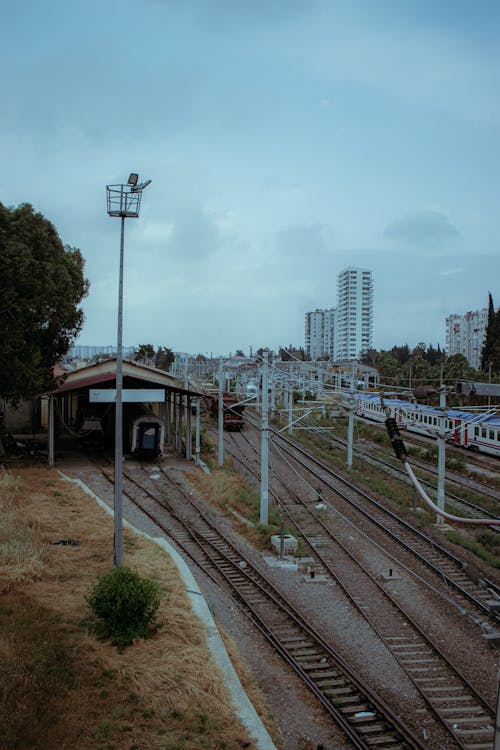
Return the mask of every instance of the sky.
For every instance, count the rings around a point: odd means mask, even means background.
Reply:
[[[143,194],[140,218],[125,221],[124,346],[151,344],[197,354],[223,354],[243,349],[304,344],[304,316],[307,311],[336,306],[338,273],[349,265],[371,269],[374,281],[373,346],[378,349],[421,342],[445,345],[445,316],[488,307],[488,291],[500,305],[500,196],[500,4],[492,0],[203,0],[49,0],[0,0],[0,36],[2,51],[2,105],[0,109],[0,202],[10,207],[28,202],[53,223],[64,243],[82,249],[91,290],[83,304],[85,323],[76,344],[116,346],[120,220],[106,215],[106,185],[126,183],[130,171],[152,181]]]

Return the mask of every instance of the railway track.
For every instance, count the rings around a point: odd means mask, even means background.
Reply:
[[[305,502],[290,484],[279,477],[279,483],[286,491],[277,500],[290,521],[307,544],[316,561],[314,575],[330,575],[340,586],[351,603],[368,622],[405,672],[459,747],[466,749],[492,748],[495,717],[495,709],[470,683],[458,665],[453,664],[427,632],[406,609],[399,597],[393,596],[387,586],[367,570],[365,559],[357,553],[355,545],[350,548],[340,540],[338,519],[333,532],[320,509],[321,504]],[[374,605],[377,600],[381,600],[379,606]],[[247,469],[252,470],[252,466],[247,464]]]
[[[411,483],[406,473],[401,467],[399,463],[395,463],[388,457],[386,452],[368,443],[362,450],[355,447],[353,453],[361,460],[409,485]],[[500,502],[500,492],[494,488],[478,481],[463,477],[456,473],[447,471],[446,480],[449,486],[454,484],[462,488],[468,489],[483,495],[491,506],[495,507]],[[454,494],[448,489],[446,493],[446,503],[465,517],[481,518],[486,519],[490,518],[497,519],[496,512],[491,511],[484,507],[466,500]],[[347,450],[347,442],[339,437],[332,438],[331,433],[319,427],[311,427],[312,434],[320,437],[327,445],[340,446],[342,450]],[[434,467],[428,466],[412,458],[412,467],[436,477],[438,473]],[[431,497],[436,496],[436,488],[425,480],[421,480]],[[383,458],[373,455],[377,453],[383,454]],[[491,529],[498,533],[498,528],[492,526]],[[406,443],[406,434],[402,436]]]
[[[201,505],[162,471],[161,482],[146,479],[144,473],[134,475],[128,470],[123,474],[125,496],[170,536],[187,555],[214,578],[219,577],[227,590],[266,639],[301,679],[355,747],[365,750],[372,748],[387,748],[393,750],[416,748],[423,750],[427,747],[407,725],[319,633],[308,619],[302,615],[250,561],[217,527]],[[102,471],[108,481],[114,482],[109,472]],[[178,497],[177,503],[172,502],[174,495]]]
[[[499,621],[496,616],[491,617],[489,601],[500,593],[499,587],[491,581],[486,588],[467,574],[467,568],[460,559],[432,538],[413,526],[360,488],[354,487],[350,481],[311,454],[302,447],[275,432],[275,437],[282,451],[302,470],[306,469],[315,480],[319,480],[365,520],[374,525],[388,537],[392,543],[412,556],[436,576],[436,581],[444,583],[446,590],[452,590],[462,610],[467,612],[472,607],[471,618],[489,621],[492,627],[497,627]]]
[[[485,471],[494,473],[498,473],[498,459],[494,456],[490,456],[487,454],[478,454],[464,448],[458,447],[447,441],[447,450],[455,455],[464,459],[468,465],[477,467],[481,471]],[[436,445],[436,440],[432,438],[403,429],[402,432],[406,443],[420,447],[427,448]],[[375,429],[379,429],[385,432],[385,426],[379,422],[356,415],[356,419],[365,424]]]

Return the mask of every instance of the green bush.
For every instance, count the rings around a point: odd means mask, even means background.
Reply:
[[[120,567],[100,577],[87,596],[86,601],[94,615],[88,623],[91,631],[102,640],[110,640],[112,644],[122,648],[131,645],[135,638],[149,638],[161,627],[161,623],[154,622],[160,602],[160,593],[158,584],[140,576],[137,572],[125,567]]]

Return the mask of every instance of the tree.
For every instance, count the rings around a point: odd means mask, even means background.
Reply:
[[[140,344],[134,355],[134,361],[140,362],[144,364],[148,364],[154,360],[155,356],[155,350],[153,345],[149,344]]]
[[[156,368],[168,371],[172,363],[174,362],[175,356],[171,348],[165,347],[159,347],[155,355],[154,363]]]
[[[500,371],[500,308],[496,312],[493,302],[491,291],[489,294],[488,319],[486,333],[481,356],[481,368],[484,372],[488,372],[491,363],[493,371]]]
[[[31,205],[23,204],[16,208],[8,208],[0,203],[0,362],[0,397],[15,405],[23,398],[30,398],[50,387],[51,369],[67,351],[83,325],[83,311],[78,306],[88,291],[88,282],[83,275],[84,261],[80,250],[63,244],[54,226],[40,213],[36,213]]]

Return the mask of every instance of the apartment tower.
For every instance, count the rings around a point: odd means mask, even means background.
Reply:
[[[349,266],[338,275],[338,302],[336,310],[335,345],[335,360],[340,361],[349,361],[356,360],[372,347],[373,325],[373,283],[372,274],[370,270]]]

